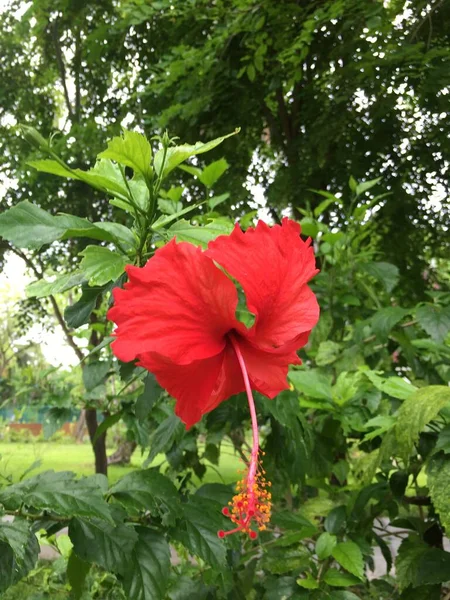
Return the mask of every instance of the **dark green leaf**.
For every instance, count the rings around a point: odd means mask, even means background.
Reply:
[[[442,307],[435,305],[427,304],[421,306],[416,309],[416,317],[419,324],[435,341],[440,343],[444,341],[450,330],[450,306]]]
[[[359,265],[359,270],[375,278],[383,284],[387,292],[391,292],[398,282],[399,274],[399,269],[395,265],[385,262],[371,262],[369,263],[363,263]]]
[[[110,365],[109,361],[95,361],[84,366],[83,371],[83,382],[86,390],[90,391],[97,387],[99,384],[104,383],[105,378],[110,369]]]
[[[347,518],[345,506],[339,506],[332,509],[328,514],[325,520],[324,525],[326,531],[331,534],[338,534],[345,527]]]
[[[439,516],[442,525],[445,529],[447,533],[450,533],[450,457],[440,454],[432,457],[428,465],[427,473],[429,492],[435,509]]]
[[[0,214],[0,236],[9,241],[19,248],[27,248],[38,249],[42,246],[53,242],[59,239],[65,231],[58,223],[57,218],[51,215],[37,206],[25,200]]]
[[[15,561],[19,565],[21,565],[25,559],[30,535],[30,527],[27,521],[15,518],[13,522],[4,521],[0,521],[0,542],[5,542],[10,546],[13,552]]]
[[[92,444],[95,444],[100,436],[107,431],[107,430],[118,422],[119,422],[122,417],[123,413],[120,412],[113,415],[108,416],[107,418],[102,421],[98,427],[92,440]]]
[[[123,573],[128,559],[138,538],[137,534],[132,526],[122,524],[114,525],[98,519],[89,520],[77,518],[71,520],[69,527],[69,536],[74,546],[74,550],[80,559],[89,563],[96,563],[109,571]]]
[[[375,334],[381,338],[386,338],[395,325],[401,321],[409,311],[400,307],[389,306],[378,311],[372,316],[372,328]]]
[[[183,434],[184,428],[183,424],[179,418],[175,415],[171,414],[157,428],[152,438],[151,449],[146,463],[151,463],[156,456],[160,453],[167,450],[171,447],[175,440],[179,439]]]
[[[71,517],[73,516],[96,517],[112,522],[108,504],[104,500],[102,491],[95,477],[74,480],[74,473],[68,472],[61,472],[47,471],[33,477],[0,490],[0,502],[9,510],[17,510],[23,506],[28,506],[38,510],[46,510],[61,516]]]
[[[169,546],[164,536],[144,527],[137,527],[138,540],[127,563],[123,580],[123,586],[128,598],[132,600],[164,600],[169,576],[170,564],[170,551]]]
[[[81,600],[85,587],[86,579],[90,569],[90,565],[82,560],[72,551],[67,564],[67,578],[71,588],[72,594],[75,600]]]
[[[73,305],[69,306],[65,309],[64,316],[66,322],[68,326],[75,329],[87,323],[92,312],[95,309],[98,297],[102,291],[102,287],[92,287],[84,286],[81,297]]]
[[[27,543],[21,559],[20,565],[16,559],[13,548],[8,543],[0,541],[0,593],[19,581],[29,573],[35,566],[38,559],[39,547],[35,534],[30,531],[28,537]]]
[[[145,420],[150,413],[155,403],[160,397],[162,390],[161,386],[158,383],[152,373],[148,373],[144,382],[144,389],[141,395],[137,399],[135,409],[136,417],[141,421]]]
[[[166,477],[154,469],[148,469],[144,470],[140,470],[129,473],[120,479],[110,490],[110,494],[126,508],[139,511],[148,510],[153,514],[162,516],[167,520],[173,521],[178,516],[179,510],[179,500],[177,491],[173,483]]]

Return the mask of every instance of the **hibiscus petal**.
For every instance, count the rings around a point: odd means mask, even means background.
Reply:
[[[310,331],[318,321],[319,309],[315,296],[306,284],[318,271],[315,266],[315,260],[310,241],[304,242],[300,237],[300,225],[284,217],[282,224],[270,227],[260,220],[255,228],[249,228],[244,234],[237,224],[230,236],[221,236],[209,243],[206,253],[240,283],[245,293],[249,310],[257,316],[248,336],[257,340],[258,346],[280,346],[294,339],[302,333]]]
[[[278,348],[266,349],[259,348],[244,338],[240,337],[236,337],[238,343],[247,369],[252,388],[257,391],[270,398],[274,398],[281,391],[289,388],[289,384],[287,380],[288,369],[290,364],[302,364],[296,353],[295,348],[304,346],[307,342],[309,333],[301,334],[293,343]]]
[[[216,405],[211,405],[211,398],[213,390],[216,385],[224,361],[224,351],[211,358],[195,361],[187,365],[179,365],[164,357],[154,352],[141,354],[138,364],[152,372],[161,386],[167,390],[169,394],[177,400],[175,412],[185,424],[188,429],[200,420],[203,414],[213,409],[223,398],[218,401]]]
[[[129,278],[123,289],[114,288],[114,305],[108,312],[108,318],[117,324],[116,339],[112,345],[115,355],[121,360],[127,362],[146,352],[156,352],[179,364],[187,364],[193,361],[217,355],[225,346],[225,334],[234,327],[237,302],[237,291],[232,282],[201,249],[187,243],[177,243],[173,240],[155,253],[143,268],[128,266],[127,271]]]

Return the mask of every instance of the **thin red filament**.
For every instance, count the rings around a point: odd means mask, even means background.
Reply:
[[[266,530],[266,524],[270,520],[271,508],[271,494],[267,489],[271,484],[265,481],[265,473],[258,461],[259,451],[259,436],[255,405],[250,382],[244,359],[237,341],[234,336],[230,334],[229,338],[233,346],[242,374],[247,395],[251,419],[253,440],[250,460],[247,473],[242,480],[236,484],[236,494],[229,504],[231,508],[225,507],[221,512],[226,516],[237,526],[233,529],[228,531],[219,530],[218,535],[221,539],[233,533],[240,532],[248,534],[251,539],[256,539],[257,533],[252,527],[256,526],[259,531]]]

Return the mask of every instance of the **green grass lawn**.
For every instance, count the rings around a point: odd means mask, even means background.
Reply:
[[[56,471],[67,470],[86,476],[94,473],[94,458],[90,444],[72,444],[46,443],[41,442],[37,443],[0,443],[0,477],[11,475],[16,481],[36,461],[42,462],[27,475],[31,476],[43,471],[51,469]],[[208,460],[204,461],[207,471],[201,483],[221,482],[226,483],[235,482],[238,477],[237,470],[242,466],[239,460],[230,444],[223,443],[219,466],[212,465]],[[111,483],[115,482],[126,474],[142,466],[148,452],[141,453],[139,448],[133,454],[130,466],[111,466],[108,470],[108,477]],[[164,462],[165,457],[161,454],[151,463],[155,466]]]

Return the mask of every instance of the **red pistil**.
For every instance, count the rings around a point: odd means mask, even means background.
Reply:
[[[251,539],[256,539],[258,534],[251,526],[255,526],[260,531],[265,530],[271,514],[271,494],[266,488],[271,486],[270,482],[265,482],[265,472],[259,464],[258,458],[259,452],[259,437],[255,406],[250,383],[244,359],[236,339],[230,334],[230,339],[237,357],[243,377],[247,395],[251,418],[253,438],[251,456],[248,470],[241,481],[236,484],[236,493],[229,505],[230,509],[224,506],[222,513],[230,518],[237,527],[226,532],[222,530],[218,532],[219,539],[236,532],[247,533]]]

